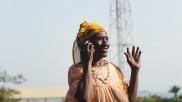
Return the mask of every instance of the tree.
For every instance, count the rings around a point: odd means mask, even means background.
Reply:
[[[0,85],[3,85],[1,86],[0,87],[0,102],[9,102],[11,101],[16,102],[20,99],[12,99],[14,95],[19,94],[20,92],[14,89],[9,88],[5,87],[5,84],[9,83],[16,84],[20,84],[25,81],[27,80],[23,77],[23,75],[21,74],[12,76],[12,75],[7,74],[7,72],[5,71],[0,71]]]
[[[170,90],[169,91],[169,92],[174,93],[174,97],[176,100],[177,102],[177,94],[180,89],[180,87],[175,85],[173,86],[172,86]]]
[[[182,94],[177,97],[180,99],[182,99]]]

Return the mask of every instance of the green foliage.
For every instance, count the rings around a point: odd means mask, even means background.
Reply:
[[[7,73],[6,71],[2,71],[2,73],[0,70],[0,83],[7,83],[20,84],[25,81],[27,80],[22,76],[24,75],[21,74],[18,75],[12,76],[8,74]]]
[[[175,85],[174,86],[173,85],[169,91],[170,92],[175,93],[173,94],[177,94],[180,89],[180,87],[179,87]]]
[[[147,97],[143,97],[141,100],[141,102],[148,102],[148,98]]]
[[[9,102],[10,100],[14,102],[18,101],[20,99],[12,99],[15,94],[17,94],[21,93],[13,89],[2,87],[0,89],[0,102]]]
[[[0,102],[16,102],[20,99],[16,99],[12,98],[15,97],[13,96],[20,93],[20,92],[14,89],[8,88],[7,88],[4,86],[8,83],[16,84],[20,84],[25,81],[27,80],[23,77],[23,75],[21,74],[13,76],[6,73],[8,72],[4,71],[0,71],[0,84],[3,86],[0,86]]]
[[[172,86],[170,90],[169,91],[169,92],[174,93],[174,97],[177,102],[177,93],[179,92],[180,88],[180,87],[175,85],[173,86]]]
[[[149,97],[143,97],[138,101],[136,102],[176,102],[174,99],[170,98],[163,98],[159,96],[155,95],[153,95]]]
[[[182,99],[182,94],[177,97],[180,99]]]
[[[178,100],[179,102],[182,102],[180,101],[179,101],[181,99],[182,99],[182,95],[179,96],[178,99],[177,99],[177,93],[179,92],[180,88],[181,87],[174,85],[174,87],[173,85],[169,91],[169,92],[174,93],[174,96],[176,97],[172,98],[163,98],[157,95],[152,95],[148,97],[141,97],[140,96],[139,101],[136,102],[178,102],[176,101]]]

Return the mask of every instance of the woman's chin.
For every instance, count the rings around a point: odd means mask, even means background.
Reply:
[[[102,53],[104,54],[101,54],[103,58],[107,57],[107,53]]]

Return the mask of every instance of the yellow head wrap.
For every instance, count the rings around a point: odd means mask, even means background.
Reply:
[[[77,39],[78,43],[82,42],[86,39],[87,39],[95,34],[99,33],[101,31],[105,31],[104,28],[99,25],[95,23],[87,23],[85,20],[80,26],[80,28],[77,34]]]
[[[74,64],[79,62],[81,61],[80,56],[80,48],[78,47],[78,43],[82,43],[87,39],[94,35],[95,34],[99,33],[101,31],[105,31],[104,28],[95,23],[87,23],[85,20],[80,26],[80,28],[77,34],[77,37],[75,41],[74,42],[72,52],[73,62]]]

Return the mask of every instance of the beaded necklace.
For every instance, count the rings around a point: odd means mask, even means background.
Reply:
[[[96,72],[93,68],[93,66],[91,70],[92,70],[92,76],[101,81],[103,85],[104,83],[106,86],[107,82],[107,81],[109,77],[110,71],[108,65],[110,64],[108,62],[104,60],[105,64],[107,68],[107,76],[105,78],[101,78],[98,76],[98,72],[97,74]]]

